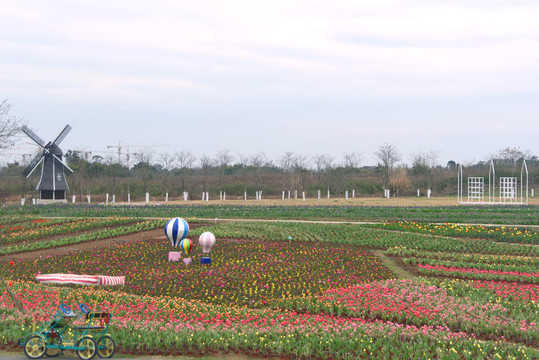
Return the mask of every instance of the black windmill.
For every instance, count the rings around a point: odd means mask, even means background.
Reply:
[[[41,152],[33,159],[28,167],[24,170],[23,174],[27,179],[43,160],[41,176],[38,184],[35,189],[39,191],[39,200],[52,201],[66,201],[66,192],[69,188],[65,179],[64,168],[71,173],[74,172],[62,161],[63,153],[59,146],[63,140],[71,130],[71,126],[67,125],[60,133],[53,142],[46,143],[30,129],[24,125],[21,130],[41,147]]]

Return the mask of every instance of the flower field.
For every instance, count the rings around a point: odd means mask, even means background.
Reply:
[[[400,222],[385,222],[379,225],[373,225],[371,226],[387,229],[401,231],[413,232],[443,236],[452,237],[491,239],[500,242],[519,243],[539,245],[539,232],[521,227],[509,227],[503,226],[499,227],[493,226],[448,224],[434,224],[419,222],[398,221]]]
[[[45,219],[30,219],[25,222],[21,222],[16,226],[10,226],[8,231],[4,233],[0,233],[0,255],[13,254],[28,251],[35,251],[54,247],[70,245],[95,240],[103,239],[148,230],[155,229],[163,226],[165,220],[149,220],[137,221],[133,218],[105,217],[107,218],[66,220],[61,220],[49,221]]]
[[[174,354],[188,355],[238,352],[248,355],[301,359],[428,359],[539,359],[539,251],[537,247],[484,236],[463,237],[354,225],[315,223],[231,223],[207,224],[190,230],[189,236],[195,245],[190,266],[168,260],[168,251],[177,251],[163,235],[154,239],[83,251],[64,256],[48,255],[30,260],[1,261],[10,255],[0,256],[0,273],[27,312],[21,314],[5,290],[0,291],[0,344],[15,341],[30,330],[33,322],[48,319],[60,302],[97,304],[101,309],[112,313],[111,332],[121,352],[137,354]],[[0,235],[10,239],[0,249],[17,248],[17,252],[33,250],[35,246],[59,246],[53,241],[84,242],[92,235],[115,237],[130,229],[131,233],[162,227],[166,219],[121,218],[105,212],[100,218],[60,220],[15,214],[0,217]],[[126,285],[119,288],[54,287],[34,283],[35,274],[52,272],[126,275]],[[216,235],[217,242],[211,253],[212,265],[200,265],[201,250],[196,239],[206,230]],[[400,280],[372,253],[379,250],[419,277]],[[24,241],[24,232],[44,234]],[[59,230],[79,227],[78,231]]]

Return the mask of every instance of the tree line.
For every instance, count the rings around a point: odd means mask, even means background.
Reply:
[[[168,193],[170,198],[183,198],[183,193],[188,192],[190,199],[200,199],[202,193],[209,193],[212,199],[225,192],[228,199],[251,197],[260,192],[266,197],[279,198],[284,190],[287,198],[289,191],[293,194],[305,192],[307,197],[326,196],[343,197],[346,192],[360,196],[382,196],[385,189],[389,189],[392,196],[416,196],[418,188],[424,196],[428,188],[435,195],[447,195],[456,194],[457,163],[451,160],[444,165],[439,164],[439,153],[435,151],[413,154],[409,157],[410,163],[406,163],[402,154],[393,144],[385,144],[380,146],[374,154],[376,166],[362,166],[363,155],[357,152],[344,154],[341,158],[326,154],[305,155],[291,152],[285,152],[273,160],[262,151],[252,155],[234,154],[225,148],[211,156],[206,154],[198,156],[188,150],[171,153],[163,152],[159,153],[147,148],[133,155],[133,160],[125,153],[123,158],[105,157],[78,150],[67,150],[64,155],[64,160],[74,172],[67,176],[70,189],[69,195],[78,195],[81,202],[83,196],[92,194],[102,196],[106,193],[117,196],[118,201],[124,201],[129,193],[133,199],[140,199],[148,192],[152,198],[164,198]],[[529,173],[530,187],[534,187],[539,165],[539,158],[530,151],[507,147],[492,154],[488,160],[466,165],[468,176],[488,176],[489,159],[495,159],[498,176],[520,176],[521,160],[526,159]],[[21,174],[26,164],[14,161],[0,169],[0,199],[17,196],[37,196],[34,189],[40,174],[39,168],[26,180]],[[0,105],[0,152],[18,132],[23,120],[10,114],[11,107],[5,99]]]

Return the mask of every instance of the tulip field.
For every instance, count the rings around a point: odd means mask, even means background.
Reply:
[[[113,314],[110,330],[120,353],[198,356],[239,358],[328,359],[539,359],[539,253],[537,228],[515,227],[519,223],[488,227],[430,223],[431,213],[425,210],[426,218],[398,219],[371,225],[275,222],[220,222],[201,219],[216,217],[212,208],[205,217],[199,208],[191,214],[184,208],[179,215],[195,226],[188,234],[194,245],[191,264],[168,261],[168,252],[176,250],[161,231],[152,239],[123,242],[114,245],[59,255],[47,251],[56,247],[75,244],[90,244],[95,240],[121,237],[163,228],[169,218],[145,216],[152,211],[158,214],[168,211],[157,207],[142,207],[124,212],[107,207],[77,210],[73,217],[47,217],[52,213],[58,216],[61,209],[36,207],[26,211],[0,210],[0,274],[24,310],[20,311],[6,289],[0,287],[0,346],[8,346],[30,331],[34,324],[48,319],[61,302],[72,304],[83,302]],[[51,272],[85,274],[125,275],[126,285],[118,287],[100,287],[54,286],[35,283],[35,274]],[[218,238],[211,252],[211,264],[202,264],[198,237],[209,230]],[[404,270],[408,276],[389,270],[387,260]],[[22,256],[30,251],[43,256]],[[526,209],[537,216],[537,207]],[[518,217],[510,213],[505,218]]]

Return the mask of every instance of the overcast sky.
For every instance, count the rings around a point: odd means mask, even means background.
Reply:
[[[51,141],[67,123],[73,127],[61,148],[106,151],[108,145],[166,145],[152,148],[157,152],[190,150],[197,155],[215,155],[218,150],[228,149],[234,154],[250,155],[262,151],[275,160],[287,150],[305,155],[328,154],[340,160],[345,153],[362,153],[363,165],[375,164],[374,153],[383,143],[394,144],[408,163],[412,153],[439,151],[439,163],[480,160],[507,146],[539,152],[539,2],[514,0],[412,1],[357,0],[309,1],[284,0],[146,1],[0,0],[0,99],[8,99],[13,106],[12,115],[22,116],[43,139]]]

